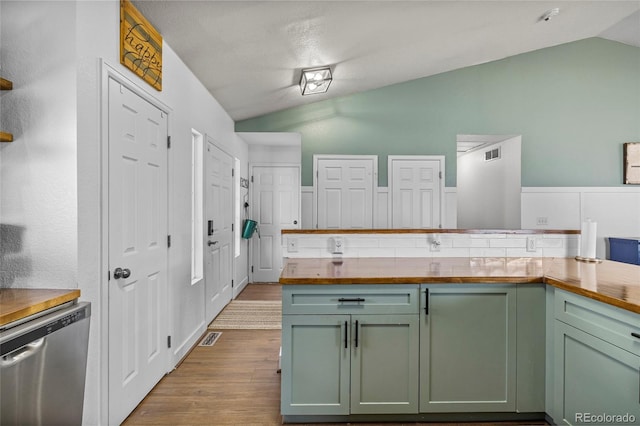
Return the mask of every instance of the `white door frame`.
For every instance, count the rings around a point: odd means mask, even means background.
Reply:
[[[392,185],[393,181],[392,164],[393,160],[424,160],[439,161],[440,165],[440,171],[442,175],[440,179],[440,196],[439,200],[440,206],[440,220],[441,228],[444,223],[445,217],[445,196],[444,192],[445,186],[445,155],[389,155],[387,165],[387,176],[388,180],[387,184],[389,193],[387,210],[388,214],[388,224],[391,229],[393,222],[393,198]]]
[[[372,208],[372,228],[375,228],[377,221],[377,212],[378,174],[378,155],[343,155],[339,154],[335,155],[321,154],[313,154],[313,195],[312,214],[313,226],[316,230],[318,226],[318,160],[355,160],[359,159],[363,160],[367,159],[372,160],[373,166]]]
[[[109,226],[108,222],[109,212],[109,129],[107,124],[109,119],[109,79],[112,79],[125,87],[163,112],[167,115],[168,135],[171,135],[171,108],[151,95],[141,87],[126,77],[105,61],[100,58],[100,165],[101,169],[100,178],[100,198],[101,202],[100,217],[100,323],[99,337],[100,341],[100,371],[100,419],[105,424],[109,424],[108,400],[109,394],[109,367],[108,363],[109,351],[109,315],[109,282],[108,278],[109,268]],[[172,317],[173,312],[172,305],[168,303],[168,311],[167,332],[170,336],[173,330]],[[171,356],[166,356],[166,372],[172,371]],[[167,282],[171,282],[171,270],[167,267]],[[168,184],[168,200],[171,200],[171,186]],[[170,211],[167,211],[168,228],[170,226]],[[170,156],[168,156],[168,179],[170,167]],[[167,266],[169,263],[170,251],[167,253]],[[167,284],[167,293],[171,287]],[[166,299],[170,300],[168,293]]]
[[[254,167],[290,167],[297,168],[300,181],[298,187],[298,218],[299,226],[301,229],[301,165],[298,163],[271,163],[253,162],[249,164],[249,176],[250,181],[248,195],[250,201],[253,200],[254,190],[253,180],[254,172]],[[253,245],[249,239],[248,244],[248,271],[249,283],[253,282],[253,274],[252,269],[254,257],[253,250]],[[250,218],[254,216],[253,203],[251,203],[249,213]],[[243,232],[240,229],[239,232]]]

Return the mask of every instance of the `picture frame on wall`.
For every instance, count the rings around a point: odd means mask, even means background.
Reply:
[[[623,148],[623,168],[624,172],[623,181],[624,184],[640,185],[640,142],[630,142],[628,143],[624,143]]]

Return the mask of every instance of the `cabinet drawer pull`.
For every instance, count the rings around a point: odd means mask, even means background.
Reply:
[[[640,333],[632,332],[631,331],[631,336],[632,336],[636,338],[640,339]]]
[[[358,331],[359,323],[357,319],[355,322],[355,346],[357,349],[358,345],[358,337],[359,333]]]
[[[348,321],[345,321],[345,331],[344,344],[344,348],[347,349],[348,347]]]
[[[339,298],[338,301],[341,302],[364,302],[365,300],[365,298]]]
[[[425,311],[425,315],[429,315],[429,288],[425,289],[425,305],[424,309]]]

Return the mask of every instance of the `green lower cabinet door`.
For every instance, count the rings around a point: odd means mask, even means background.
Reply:
[[[351,414],[385,414],[418,413],[418,369],[419,319],[417,314],[412,315],[352,315],[351,320],[351,365]]]
[[[603,425],[626,424],[640,425],[640,357],[560,321],[555,322],[555,377],[554,420],[558,423],[573,425],[587,424],[592,425]]]
[[[516,397],[516,288],[512,285],[474,285],[443,285],[423,286],[421,293],[420,334],[420,411],[427,413],[494,412],[514,412]]]
[[[349,415],[349,394],[350,346],[348,340],[350,319],[350,315],[283,315],[282,332],[282,357],[281,414],[286,415]]]

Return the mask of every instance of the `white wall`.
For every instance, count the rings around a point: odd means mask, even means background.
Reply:
[[[249,278],[248,270],[249,248],[249,241],[245,239],[240,238],[240,256],[235,259],[234,267],[235,271],[234,276],[234,297],[248,284]],[[236,147],[236,158],[240,159],[240,170],[235,172],[241,177],[248,180],[250,179],[248,160],[249,156],[247,144],[240,136],[236,135],[237,140]],[[247,215],[243,206],[245,200],[249,201],[249,189],[241,187],[240,192],[241,211],[240,212],[240,223],[236,224],[235,233],[241,235],[243,221]]]
[[[476,229],[480,228],[491,229],[520,229],[520,207],[521,137],[515,137],[510,139],[483,147],[458,156],[457,163],[457,210],[458,216],[457,223],[460,228]],[[484,160],[485,152],[495,148],[501,148],[501,158],[489,161]]]
[[[596,256],[600,258],[607,258],[608,252],[607,237],[640,238],[640,187],[627,186],[629,187],[585,187],[563,188],[537,188],[531,187],[523,188],[522,195],[522,228],[527,229],[580,229],[582,221],[590,218],[597,223]]]
[[[77,208],[76,135],[75,34],[76,16],[74,2],[27,2],[1,1],[0,6],[1,47],[0,52],[1,75],[15,83],[12,91],[2,93],[1,112],[1,129],[14,134],[14,142],[0,144],[0,222],[2,230],[2,243],[0,247],[0,287],[77,288]]]
[[[102,101],[101,58],[149,94],[170,107],[169,127],[173,144],[169,153],[170,171],[170,232],[172,236],[169,264],[171,334],[175,343],[174,361],[182,357],[204,329],[204,288],[202,282],[190,285],[190,199],[190,149],[192,128],[217,140],[225,150],[248,164],[247,144],[235,135],[233,121],[167,45],[164,46],[163,91],[157,92],[119,64],[119,1],[94,1],[27,2],[3,0],[0,4],[2,40],[1,59],[3,76],[14,81],[15,90],[2,94],[2,126],[15,134],[15,142],[0,145],[0,222],[14,227],[3,226],[3,248],[11,253],[2,253],[0,272],[1,286],[81,288],[82,300],[93,302],[85,401],[84,424],[96,425],[106,422],[106,397],[105,388],[107,375],[105,307],[107,292],[105,242],[102,238],[102,146],[101,121]],[[247,257],[246,244],[241,256]]]
[[[104,310],[107,293],[105,243],[102,239],[101,202],[101,167],[105,164],[102,159],[101,119],[101,58],[143,90],[171,108],[169,119],[169,132],[172,137],[172,147],[169,152],[170,193],[169,197],[169,230],[172,236],[172,245],[169,256],[169,308],[174,361],[182,357],[204,329],[204,287],[202,282],[191,285],[190,274],[190,189],[190,149],[192,128],[217,140],[227,152],[247,162],[246,144],[235,136],[233,121],[165,42],[163,54],[163,92],[156,91],[119,64],[119,2],[114,0],[96,2],[74,1],[76,9],[77,94],[78,245],[78,277],[83,299],[91,301],[93,305],[84,424],[106,424],[106,412],[99,407],[106,407],[106,380],[108,373],[106,362],[106,314]],[[64,45],[51,50],[57,53]]]
[[[293,132],[239,132],[238,136],[248,144],[249,164],[301,164],[301,134]]]

